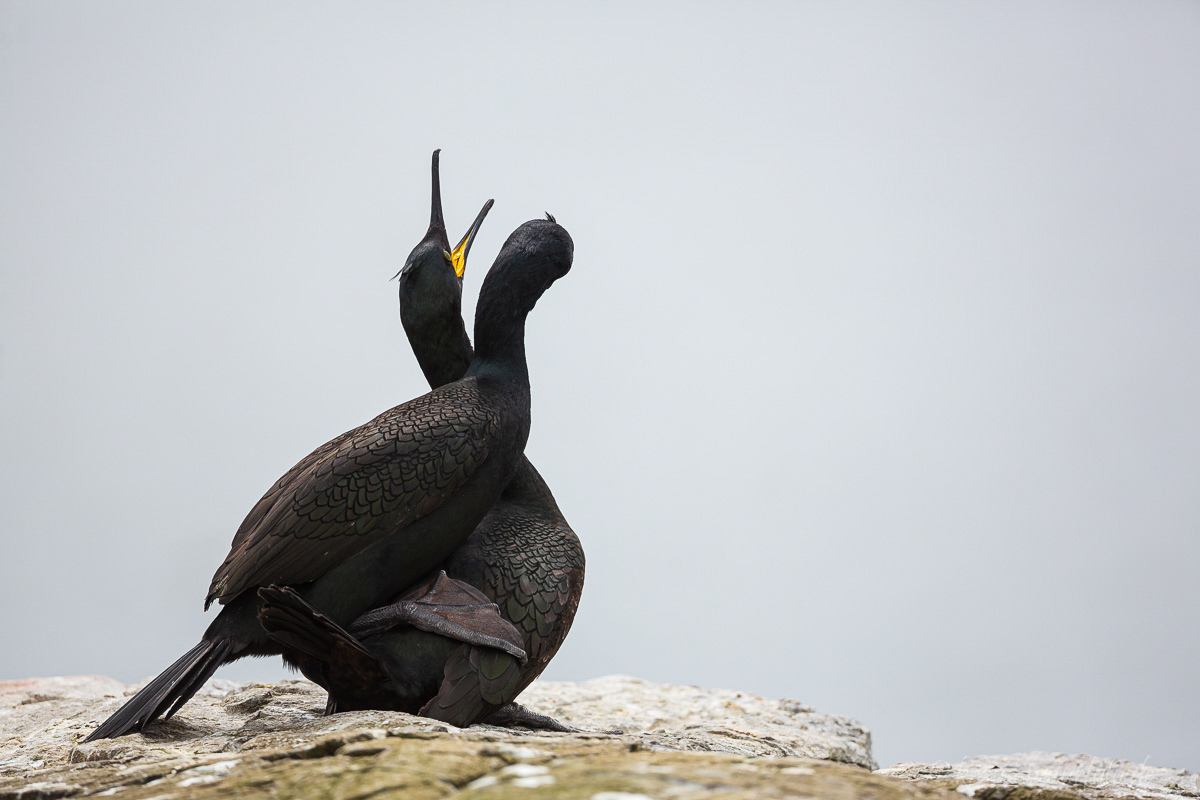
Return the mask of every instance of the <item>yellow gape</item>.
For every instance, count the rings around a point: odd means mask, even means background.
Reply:
[[[466,249],[471,237],[470,231],[451,253],[450,259],[454,270],[457,277],[462,278],[465,271]]]

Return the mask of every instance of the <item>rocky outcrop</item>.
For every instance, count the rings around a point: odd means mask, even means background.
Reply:
[[[689,785],[715,766],[740,766],[723,785],[750,787],[781,776],[806,774],[796,761],[778,761],[782,757],[804,757],[856,765],[855,779],[865,778],[872,763],[869,733],[850,719],[822,715],[792,700],[773,701],[742,693],[660,685],[613,676],[579,684],[536,682],[522,697],[530,707],[590,732],[574,734],[533,733],[483,726],[462,729],[395,712],[356,712],[323,717],[325,694],[308,681],[285,681],[272,686],[212,681],[175,717],[140,734],[91,743],[80,740],[137,689],[102,677],[83,676],[0,683],[0,797],[68,797],[120,792],[122,798],[247,793],[269,786],[283,796],[350,797],[403,788],[404,796],[438,797],[470,786],[473,791],[495,786],[529,787],[596,781],[597,791]]]
[[[1019,800],[1031,793],[1047,797],[1198,797],[1195,774],[1135,770],[1124,784],[1119,763],[1035,756],[1027,763],[984,758],[953,767],[904,765],[873,773],[869,732],[850,719],[819,714],[792,700],[768,700],[744,693],[653,684],[619,676],[574,684],[538,682],[521,697],[528,706],[582,730],[573,734],[516,731],[486,726],[461,729],[394,712],[356,712],[323,717],[324,693],[305,680],[269,685],[212,681],[173,720],[121,739],[82,744],[81,739],[136,689],[105,678],[85,676],[0,683],[0,798],[117,797],[138,800],[186,800],[211,797],[315,798],[576,797],[597,800],[641,800],[645,798],[792,797],[962,800],[963,796]],[[1045,770],[1057,759],[1061,769],[1053,780]]]

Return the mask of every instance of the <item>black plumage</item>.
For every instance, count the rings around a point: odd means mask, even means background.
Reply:
[[[529,461],[523,458],[514,476],[495,505],[464,545],[446,562],[448,575],[480,587],[499,607],[500,614],[521,632],[528,660],[524,662],[496,649],[485,653],[478,647],[461,645],[446,665],[443,683],[422,713],[460,726],[482,719],[510,703],[544,670],[565,639],[581,599],[585,568],[584,554],[580,542],[562,514],[547,484]],[[505,720],[519,724],[546,725],[546,719],[535,719],[508,708]]]
[[[545,290],[570,269],[574,245],[559,225],[523,225],[509,239],[484,281],[477,310],[476,338],[489,350],[463,377],[393,409],[323,445],[287,472],[251,511],[236,534],[229,554],[214,576],[205,604],[217,601],[225,606],[197,645],[94,730],[87,740],[118,736],[142,728],[156,717],[172,714],[195,693],[220,664],[249,655],[288,654],[288,649],[269,637],[259,621],[258,586],[289,586],[335,625],[346,625],[363,613],[392,601],[398,592],[419,582],[460,546],[487,513],[514,472],[529,432],[529,384],[524,348],[525,317]],[[439,203],[423,251],[443,262],[449,254]]]
[[[581,545],[562,514],[548,486],[529,461],[522,456],[513,477],[489,513],[466,542],[444,564],[445,574],[464,585],[476,587],[495,604],[495,611],[476,609],[467,624],[476,635],[435,630],[412,620],[412,598],[363,616],[348,630],[313,612],[305,625],[303,599],[275,594],[266,605],[264,624],[286,640],[310,639],[323,644],[308,647],[307,658],[297,662],[304,673],[330,690],[330,709],[388,708],[423,714],[462,726],[487,718],[503,707],[502,722],[557,727],[553,721],[511,705],[519,693],[543,671],[564,640],[575,615],[583,585],[584,557]],[[412,349],[432,387],[450,384],[472,368],[473,354],[461,316],[461,271],[446,263],[410,257],[400,275],[400,312]],[[518,633],[527,657],[481,640],[480,634],[499,631],[502,620]],[[455,612],[454,606],[442,602],[435,611],[443,617]],[[531,227],[558,227],[550,220],[525,223]],[[435,157],[435,205],[439,187]],[[486,343],[478,355],[487,358]]]

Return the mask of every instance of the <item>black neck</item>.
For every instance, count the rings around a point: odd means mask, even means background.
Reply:
[[[467,372],[473,358],[472,346],[460,313],[446,315],[435,324],[423,325],[409,321],[409,316],[402,312],[402,320],[412,350],[431,388],[437,388],[461,379]]]
[[[490,376],[523,383],[527,389],[529,380],[524,343],[526,318],[544,292],[570,269],[574,244],[564,229],[549,221],[535,220],[521,225],[505,243],[483,282],[476,310],[474,335],[475,357],[468,375]]]
[[[481,329],[480,321],[477,315],[476,326],[476,341],[487,344],[476,349],[474,358],[468,374],[494,378],[511,377],[528,384],[529,378],[524,344],[525,320],[523,314],[520,319],[504,326],[503,330],[493,334]]]

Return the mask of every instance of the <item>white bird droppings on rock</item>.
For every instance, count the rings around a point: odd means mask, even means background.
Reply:
[[[549,773],[549,768],[542,766],[518,763],[506,767],[500,770],[500,775],[518,778],[525,778],[545,775]]]

